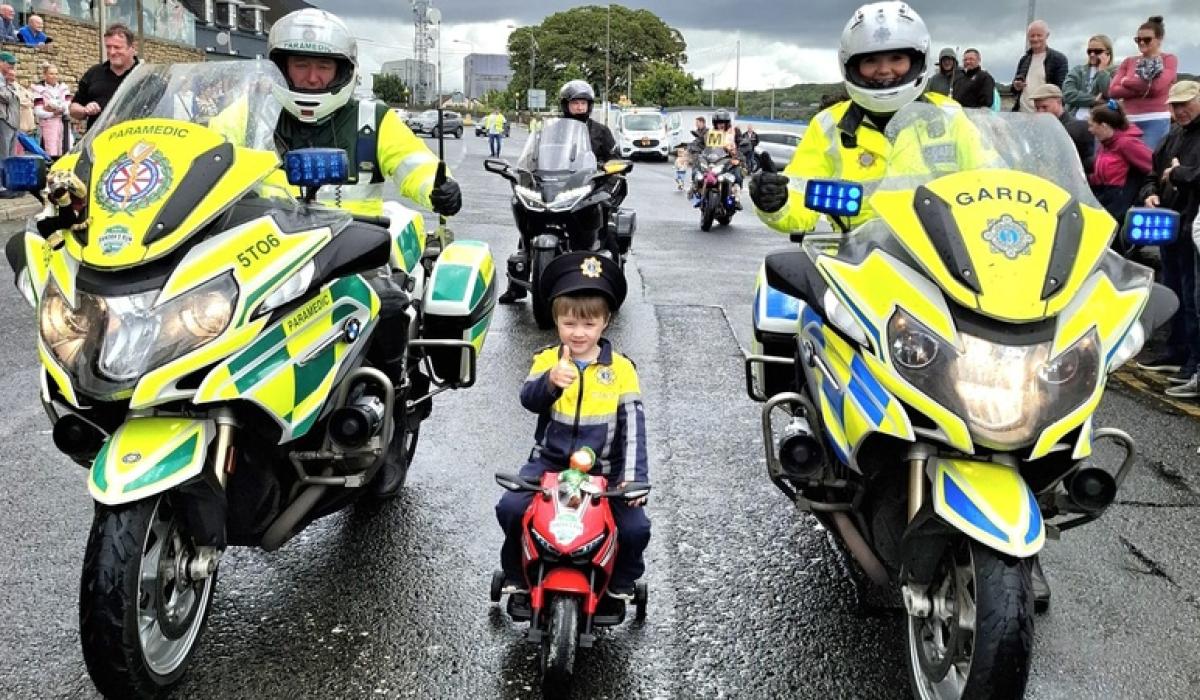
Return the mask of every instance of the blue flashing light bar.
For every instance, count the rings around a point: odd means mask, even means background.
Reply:
[[[1177,212],[1165,209],[1155,208],[1130,208],[1126,216],[1125,235],[1128,242],[1135,245],[1152,246],[1164,245],[1172,243],[1177,239],[1180,222],[1180,216]]]
[[[288,152],[285,157],[285,168],[288,181],[291,185],[301,187],[318,187],[330,184],[339,184],[347,181],[349,165],[348,156],[344,150],[333,148],[306,148]]]
[[[805,192],[805,207],[811,210],[830,215],[852,217],[858,215],[862,209],[863,189],[861,184],[849,181],[839,180],[810,180],[806,183]]]
[[[10,190],[17,191],[36,192],[44,187],[46,178],[46,160],[36,156],[13,156],[4,159],[1,173],[4,187]]]

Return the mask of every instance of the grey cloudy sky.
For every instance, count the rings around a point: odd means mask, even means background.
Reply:
[[[653,11],[669,25],[680,29],[688,46],[687,70],[720,88],[734,87],[737,41],[741,43],[740,85],[744,89],[762,89],[802,82],[831,82],[840,80],[836,57],[837,40],[846,21],[859,2],[776,0],[690,0],[669,2],[626,2],[625,6]],[[1179,55],[1181,71],[1200,74],[1200,0],[1096,0],[1086,3],[1075,0],[1039,0],[1036,11],[1051,27],[1050,46],[1066,53],[1072,64],[1083,61],[1086,39],[1093,34],[1106,34],[1113,38],[1117,59],[1137,52],[1132,38],[1139,24],[1152,14],[1164,15],[1166,26],[1165,50]],[[985,66],[1003,82],[1010,80],[1023,49],[1028,0],[918,0],[910,3],[924,18],[931,31],[935,51],[944,46],[980,48]],[[458,88],[462,81],[462,57],[469,53],[504,53],[510,27],[534,24],[553,13],[588,3],[563,0],[523,0],[519,2],[482,3],[477,0],[433,0],[443,16],[442,66],[445,89]],[[413,30],[410,0],[310,0],[314,5],[342,15],[359,38],[363,68],[371,73],[384,61],[412,57]]]

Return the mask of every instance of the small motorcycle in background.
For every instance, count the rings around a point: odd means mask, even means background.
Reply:
[[[735,169],[739,167],[723,146],[708,146],[697,156],[697,166],[694,172],[694,186],[693,203],[700,211],[700,226],[702,231],[711,231],[714,220],[723,226],[728,226],[737,210],[736,201],[732,191],[736,180]]]

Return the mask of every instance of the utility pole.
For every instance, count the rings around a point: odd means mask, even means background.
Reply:
[[[735,113],[739,112],[740,104],[740,38],[736,43],[735,77]]]
[[[604,105],[604,122],[607,127],[609,123],[609,110],[610,64],[611,42],[611,3],[608,3],[606,15],[606,33],[605,66]]]
[[[538,46],[532,28],[530,28],[531,50],[530,85],[530,95],[527,99],[527,105],[532,115],[533,109],[531,99],[532,92],[535,88],[534,72],[536,67],[536,53]]]
[[[632,62],[628,67],[627,90],[627,94],[626,99],[631,102],[633,97],[632,69]]]

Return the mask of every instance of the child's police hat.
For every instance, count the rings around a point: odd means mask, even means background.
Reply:
[[[627,291],[627,286],[621,266],[612,259],[601,254],[590,252],[570,252],[553,259],[547,266],[541,278],[539,291],[547,298],[551,300],[563,294],[586,293],[598,294],[607,298],[612,310],[616,311],[624,301]]]

